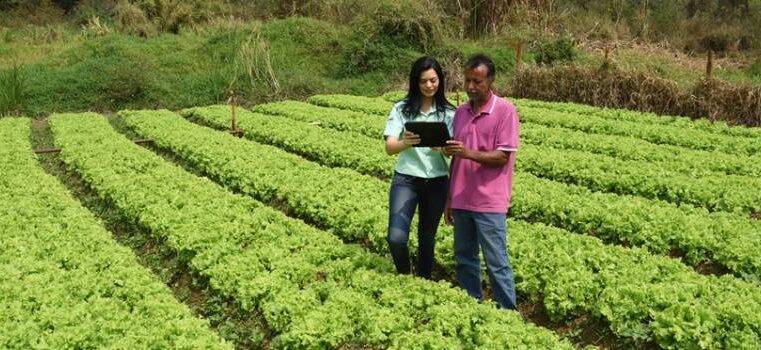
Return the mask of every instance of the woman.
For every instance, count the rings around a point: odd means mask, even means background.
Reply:
[[[436,232],[444,209],[449,183],[448,179],[449,169],[448,160],[439,149],[424,147],[413,147],[421,142],[419,136],[403,129],[407,121],[445,122],[451,136],[454,107],[445,97],[445,78],[440,64],[432,58],[425,56],[415,61],[410,72],[408,93],[404,99],[393,106],[384,132],[386,152],[390,155],[400,154],[394,173],[389,198],[389,222],[387,239],[392,257],[399,273],[407,274],[411,272],[408,244],[410,227],[416,208],[419,209],[418,228],[418,251],[417,274],[430,280],[433,264],[433,256]]]

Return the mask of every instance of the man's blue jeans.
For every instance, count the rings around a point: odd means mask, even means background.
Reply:
[[[456,274],[459,285],[472,297],[483,300],[483,294],[481,282],[481,268],[479,254],[479,246],[481,247],[489,274],[493,298],[501,308],[510,309],[516,309],[517,305],[514,278],[507,251],[506,213],[483,213],[454,209],[453,213],[454,225],[454,246],[457,263]]]
[[[389,199],[389,223],[387,239],[392,257],[398,272],[406,274],[411,273],[411,268],[408,244],[410,227],[415,210],[419,209],[418,226],[418,251],[417,274],[422,277],[430,279],[433,265],[434,255],[435,237],[445,204],[449,183],[447,176],[428,179],[395,173],[391,184]]]

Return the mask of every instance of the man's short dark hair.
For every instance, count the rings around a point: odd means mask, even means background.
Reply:
[[[495,66],[493,62],[490,57],[481,53],[472,55],[465,64],[465,68],[469,70],[477,69],[476,68],[481,65],[486,66],[487,70],[487,76],[492,82],[495,78],[496,72]]]

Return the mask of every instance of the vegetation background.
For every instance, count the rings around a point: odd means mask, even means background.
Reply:
[[[749,125],[761,125],[761,55],[761,1],[755,0],[375,0],[208,0],[0,0],[0,115],[23,114],[40,117],[59,111],[112,111],[125,108],[180,108],[223,102],[233,89],[245,105],[288,98],[297,100],[316,93],[341,93],[373,95],[404,87],[409,64],[419,55],[430,54],[443,61],[450,78],[449,89],[460,88],[461,66],[468,55],[483,51],[493,56],[499,69],[498,83],[503,92],[518,96],[571,101],[660,112],[725,119],[727,114],[744,114],[732,121]],[[706,79],[706,56],[713,52],[711,81]],[[522,52],[520,65],[516,64],[517,50]],[[738,95],[738,102],[724,97]],[[606,92],[617,88],[615,97]]]

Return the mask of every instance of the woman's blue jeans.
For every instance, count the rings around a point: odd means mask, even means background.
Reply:
[[[449,183],[448,177],[426,178],[421,178],[398,173],[395,172],[390,190],[389,201],[389,222],[387,239],[392,257],[398,272],[408,275],[411,271],[408,243],[411,223],[416,209],[419,211],[417,236],[418,240],[418,251],[417,274],[422,277],[430,279],[434,260],[435,237],[445,204]]]

